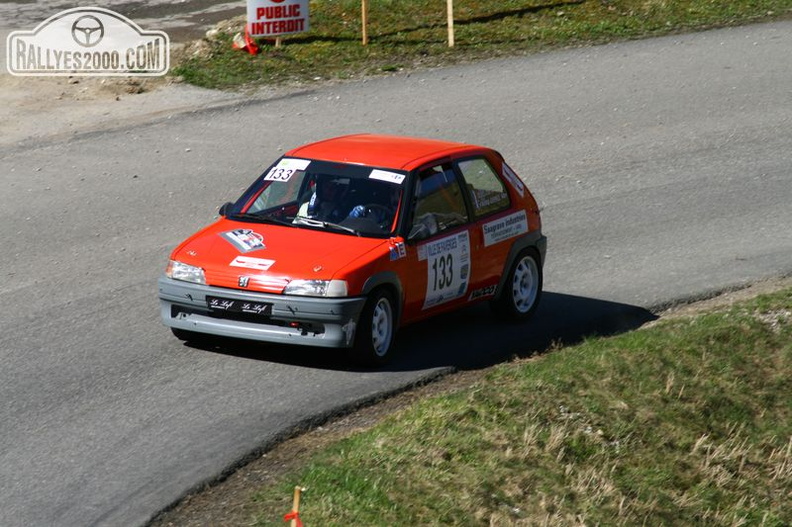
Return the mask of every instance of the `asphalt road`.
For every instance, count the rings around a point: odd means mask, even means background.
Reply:
[[[654,307],[792,271],[792,67],[792,23],[783,22],[547,54],[321,88],[276,99],[175,116],[151,123],[49,144],[0,150],[0,306],[0,526],[138,526],[188,490],[210,479],[304,420],[403,386],[447,368],[477,368],[538,349],[559,338],[570,342],[588,333],[632,327],[650,318]],[[384,372],[355,371],[325,351],[230,344],[221,350],[184,347],[158,322],[156,282],[172,246],[212,218],[218,205],[237,196],[259,171],[283,149],[319,138],[358,131],[412,134],[485,144],[497,148],[528,181],[542,203],[549,242],[545,300],[533,322],[520,326],[501,325],[481,306],[407,329],[399,335],[400,358]]]

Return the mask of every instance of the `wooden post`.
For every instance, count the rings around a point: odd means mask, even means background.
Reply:
[[[361,10],[362,32],[362,45],[367,45],[368,43],[367,24],[367,20],[368,0],[362,0]]]
[[[454,47],[454,28],[453,5],[453,0],[447,0],[447,9],[448,31],[448,43],[449,47]]]
[[[282,40],[281,37],[276,37],[275,42],[275,48],[280,48],[282,44]]]
[[[296,486],[294,490],[292,512],[295,516],[291,518],[290,527],[297,527],[298,523],[298,517],[301,493],[304,489],[300,486]]]

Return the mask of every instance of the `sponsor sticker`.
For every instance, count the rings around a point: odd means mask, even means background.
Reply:
[[[486,287],[472,291],[469,297],[468,296],[468,301],[472,301],[477,299],[486,297],[494,295],[497,289],[497,285],[491,285]]]
[[[220,234],[224,239],[236,247],[240,251],[245,253],[265,248],[262,235],[250,229],[236,229],[236,230],[225,232]]]
[[[228,265],[235,267],[239,267],[258,270],[261,271],[267,271],[275,262],[274,260],[250,257],[242,256],[238,256]]]
[[[405,242],[400,241],[398,242],[391,241],[389,250],[390,256],[390,260],[393,261],[401,259],[406,257],[406,249]]]
[[[264,178],[264,180],[287,182],[293,175],[297,171],[305,170],[311,162],[309,160],[290,158],[282,158],[279,163],[270,170]]]
[[[427,243],[418,247],[419,261],[427,261],[427,287],[423,309],[425,309],[462,297],[467,290],[470,273],[470,246],[469,233],[466,231]]]
[[[508,195],[504,192],[499,192],[481,189],[473,189],[472,195],[474,200],[474,204],[477,209],[483,209],[495,206],[496,209],[499,208],[499,204],[504,204],[508,203]]]
[[[387,171],[376,169],[374,169],[369,176],[370,179],[374,179],[396,184],[402,184],[406,176],[403,174]]]
[[[490,222],[483,224],[484,245],[487,247],[516,236],[528,232],[528,225],[526,212],[522,210],[517,212]]]
[[[503,175],[509,182],[518,192],[520,196],[524,196],[525,190],[525,185],[517,174],[504,162],[502,166]]]

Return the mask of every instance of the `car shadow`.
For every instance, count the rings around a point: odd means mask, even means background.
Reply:
[[[517,357],[529,357],[560,345],[573,345],[587,337],[612,335],[635,329],[658,317],[642,307],[602,300],[550,292],[544,292],[539,308],[529,321],[517,323],[502,322],[494,315],[486,304],[480,304],[467,309],[441,316],[407,328],[400,334],[398,342],[400,354],[389,369],[394,370],[404,369],[408,370],[447,366],[463,369],[481,369]]]
[[[658,317],[644,308],[615,302],[551,292],[544,292],[539,308],[530,320],[522,323],[509,323],[498,320],[485,303],[443,315],[403,328],[397,336],[394,360],[378,370],[392,372],[415,371],[448,367],[460,370],[480,369],[517,357],[526,357],[543,352],[557,345],[571,345],[591,336],[604,336],[630,331]],[[191,347],[247,359],[280,363],[303,367],[344,371],[372,371],[356,366],[343,350],[267,344],[237,339],[219,339],[211,342],[197,344],[189,343]]]

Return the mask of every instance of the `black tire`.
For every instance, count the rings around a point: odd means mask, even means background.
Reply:
[[[541,299],[543,280],[542,266],[538,252],[531,248],[520,252],[511,267],[499,296],[491,302],[492,310],[501,318],[512,321],[525,321],[533,315]]]
[[[359,320],[354,346],[352,350],[354,359],[365,366],[380,366],[388,362],[391,358],[396,329],[396,311],[397,305],[391,293],[386,289],[377,289],[371,293],[364,307]]]

